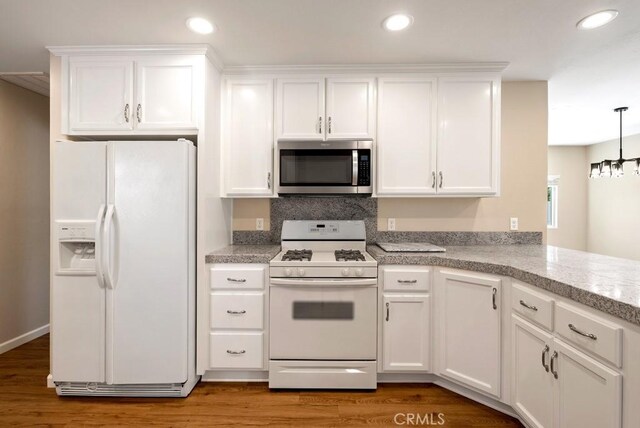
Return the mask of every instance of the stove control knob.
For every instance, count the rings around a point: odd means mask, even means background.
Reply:
[[[284,272],[285,274],[285,276],[290,277],[293,273],[291,268],[285,268]]]
[[[342,269],[341,274],[342,272],[342,276],[349,276],[350,272],[351,271],[347,268],[343,268],[345,269]]]
[[[356,269],[355,270],[355,275],[359,277],[363,275],[364,271],[362,268],[358,268]]]
[[[302,268],[298,268],[298,275],[300,276],[304,276],[305,274],[305,270]]]

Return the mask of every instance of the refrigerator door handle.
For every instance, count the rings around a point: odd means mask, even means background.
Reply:
[[[112,268],[111,257],[112,249],[111,230],[113,222],[113,218],[115,207],[113,204],[109,204],[107,208],[105,217],[104,238],[104,242],[106,243],[106,247],[105,251],[106,255],[104,258],[105,263],[103,267],[104,271],[104,277],[107,288],[113,290],[115,286],[112,276]]]
[[[100,289],[105,287],[102,259],[103,255],[102,246],[102,239],[101,234],[102,230],[102,226],[105,215],[105,211],[106,207],[105,204],[101,204],[98,213],[96,221],[95,230],[95,256],[96,276]]]

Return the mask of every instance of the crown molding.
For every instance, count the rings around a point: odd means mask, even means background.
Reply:
[[[270,74],[337,74],[360,73],[364,72],[371,73],[440,73],[469,72],[502,72],[510,64],[506,62],[462,62],[460,63],[390,64],[358,64],[336,65],[289,65],[281,66],[271,65],[237,66],[225,66],[223,71],[225,75]]]
[[[217,53],[209,44],[171,44],[169,45],[108,45],[92,46],[88,45],[84,46],[46,46],[50,53],[56,56],[75,55],[145,55],[155,55],[159,54],[174,55],[205,55],[209,60],[219,71],[223,71],[224,65]]]

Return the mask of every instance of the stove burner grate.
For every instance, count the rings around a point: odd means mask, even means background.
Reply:
[[[364,255],[358,250],[347,250],[341,249],[343,250],[336,250],[335,255],[336,261],[365,261]]]
[[[288,250],[282,257],[282,261],[310,261],[312,257],[312,251],[304,249],[302,250]]]

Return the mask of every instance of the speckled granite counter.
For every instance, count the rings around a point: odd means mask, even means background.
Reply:
[[[207,254],[205,259],[206,263],[267,263],[279,253],[281,248],[280,245],[231,245],[226,247],[208,254]]]
[[[381,264],[415,264],[448,267],[508,276],[562,296],[633,323],[640,326],[640,262],[543,245],[500,245],[478,246],[446,246],[447,252],[434,254],[422,253],[396,253],[386,252],[377,246],[371,244],[366,250]]]

